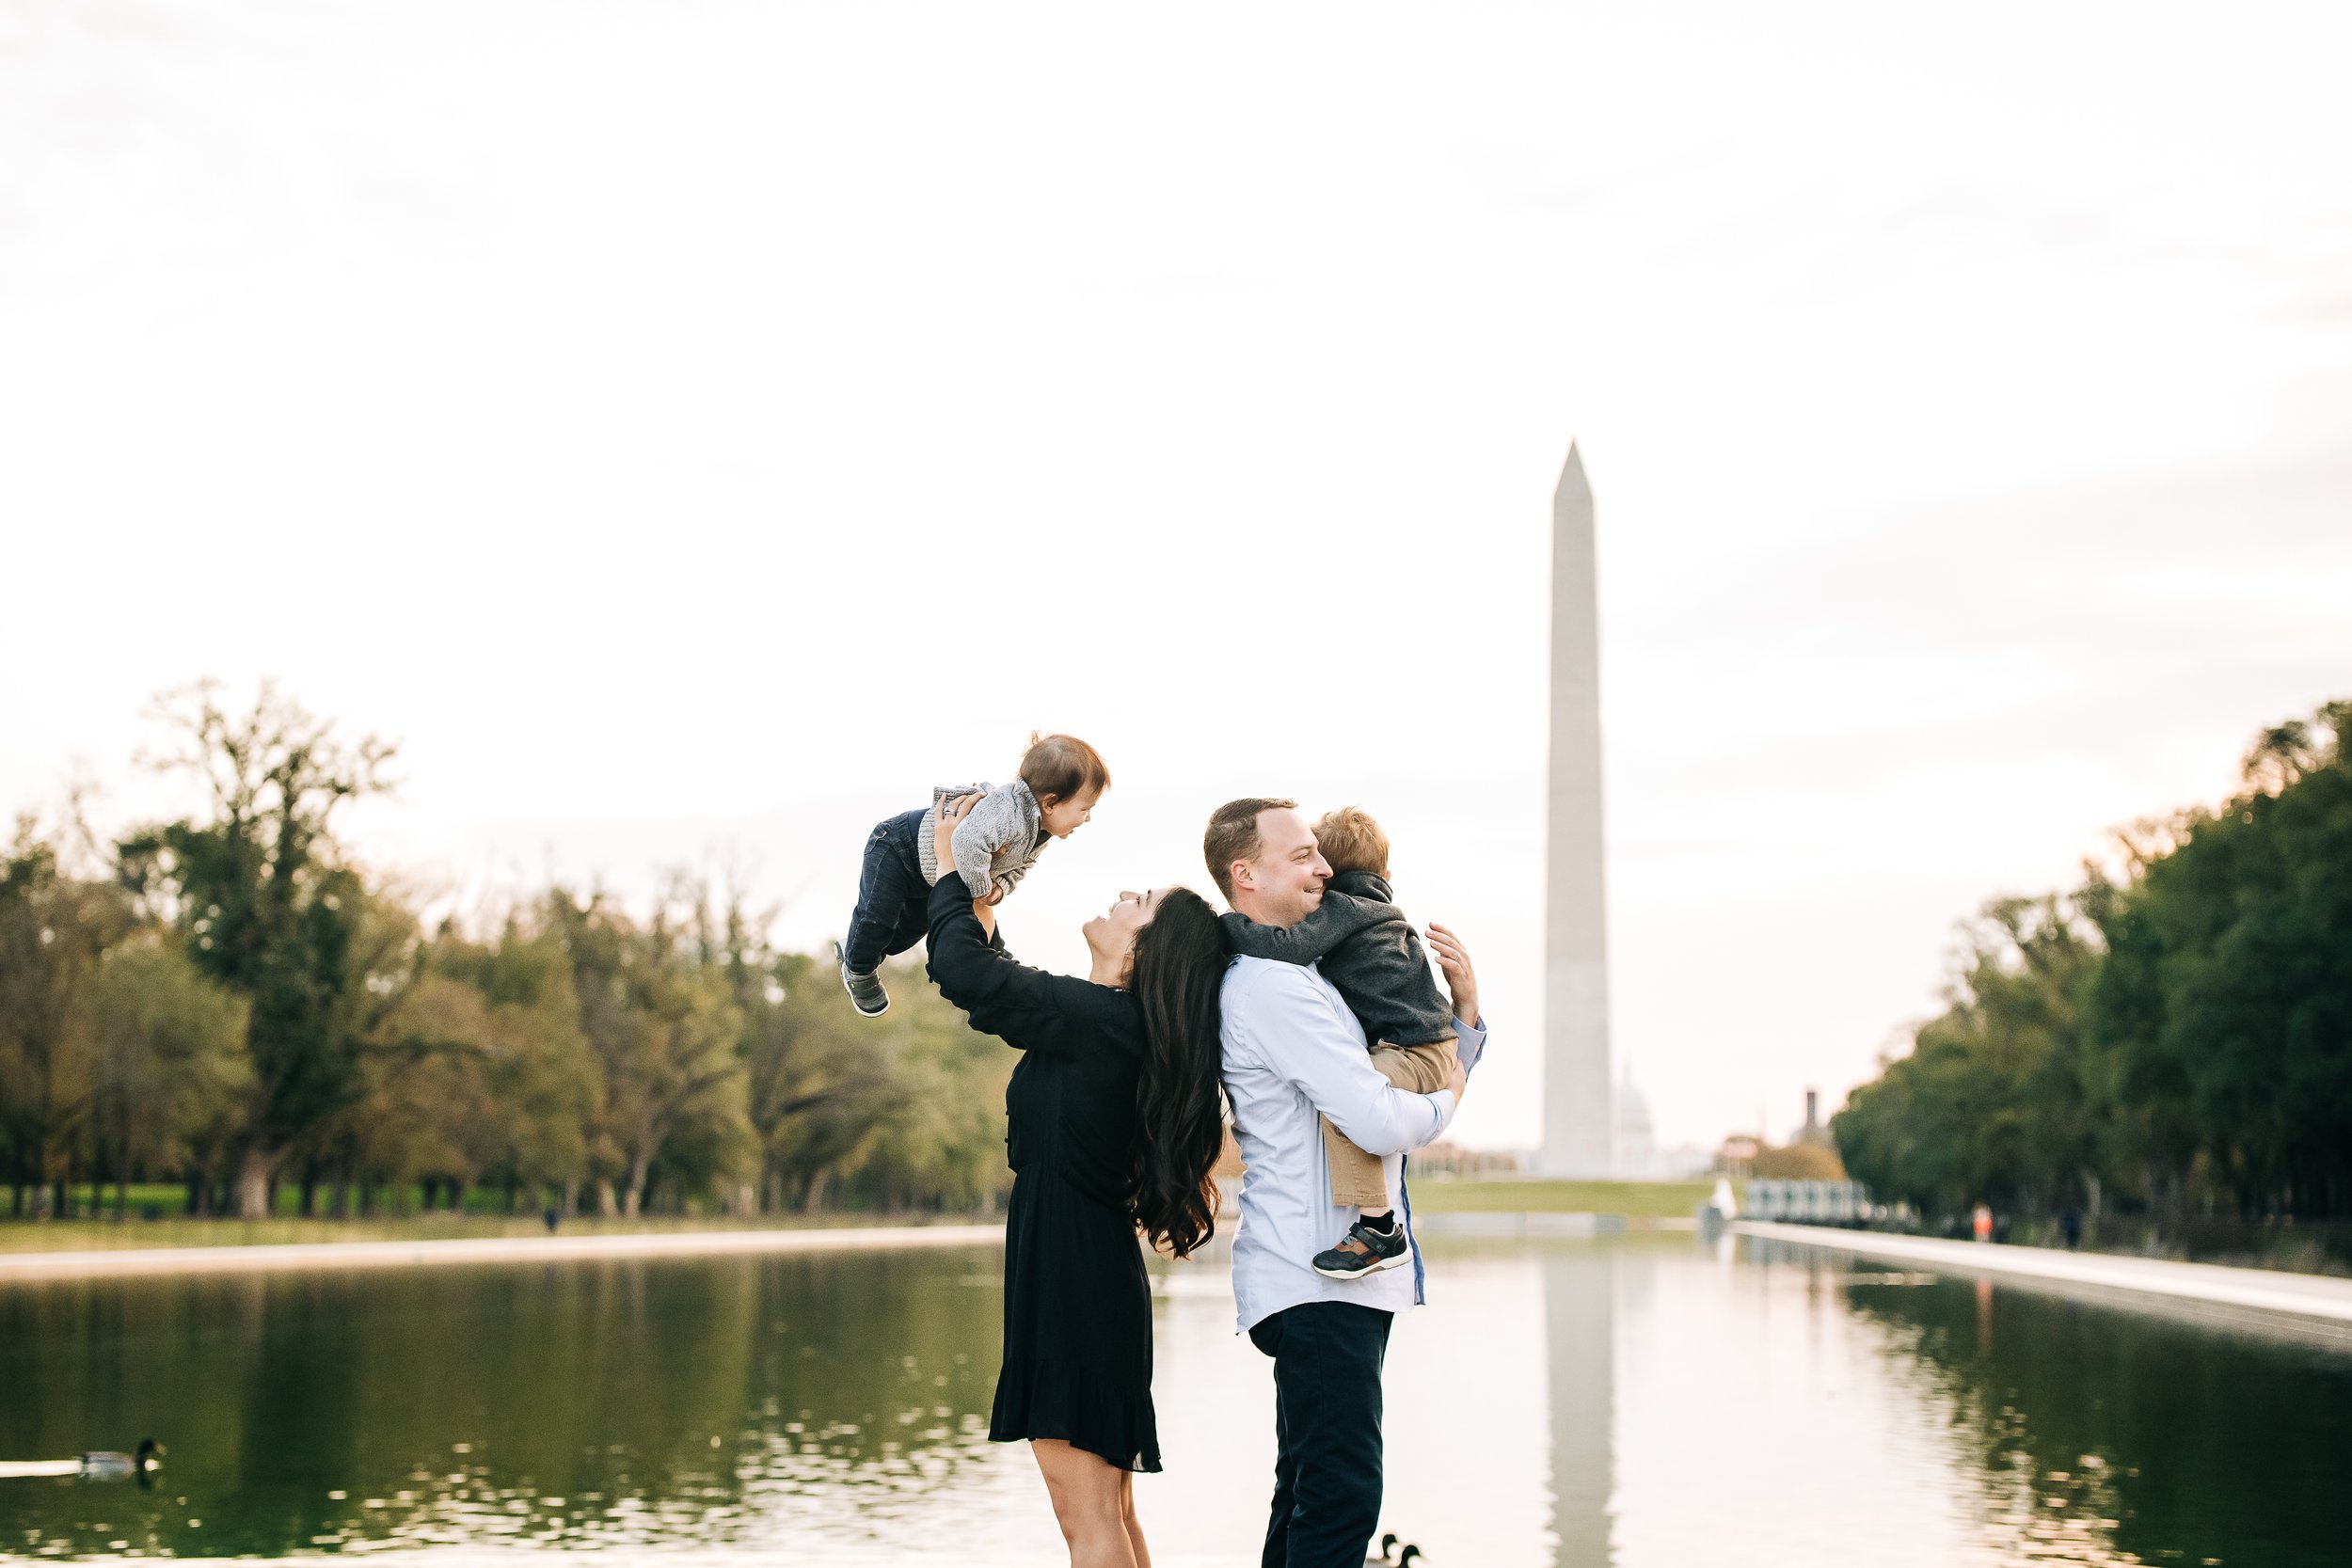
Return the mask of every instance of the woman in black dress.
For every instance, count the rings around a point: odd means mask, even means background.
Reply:
[[[1200,897],[1181,887],[1127,895],[1084,927],[1093,961],[1087,980],[1049,974],[1018,963],[993,936],[993,911],[975,904],[958,877],[942,877],[929,902],[929,968],[943,995],[968,1013],[971,1025],[1024,1051],[1007,1089],[1009,1162],[1016,1174],[1007,1224],[1004,1356],[989,1435],[995,1441],[1030,1441],[1076,1568],[1149,1568],[1149,1555],[1134,1511],[1132,1473],[1161,1469],[1152,1401],[1150,1291],[1137,1236],[1180,1258],[1206,1242],[1214,1230],[1213,1165],[1222,1147],[1218,996],[1227,956],[1217,916]],[[948,843],[966,800],[947,804],[937,824],[945,865],[953,863]]]

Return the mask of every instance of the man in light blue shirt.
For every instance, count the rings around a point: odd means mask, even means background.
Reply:
[[[1422,1263],[1347,1280],[1320,1275],[1309,1260],[1344,1238],[1359,1212],[1331,1204],[1322,1116],[1359,1148],[1381,1157],[1389,1191],[1401,1192],[1403,1152],[1433,1141],[1448,1125],[1467,1085],[1458,1061],[1448,1087],[1425,1096],[1395,1088],[1372,1065],[1366,1035],[1335,989],[1311,966],[1235,957],[1221,990],[1223,1074],[1245,1170],[1232,1269],[1240,1326],[1275,1363],[1278,1433],[1277,1482],[1262,1568],[1359,1568],[1378,1518],[1382,1476],[1380,1373],[1392,1316],[1422,1300]],[[1232,801],[1213,815],[1203,845],[1210,873],[1232,908],[1258,924],[1290,927],[1317,907],[1330,871],[1293,801],[1267,798]],[[1485,1039],[1469,957],[1450,935],[1434,929],[1429,941],[1452,990],[1461,1058],[1474,1062]]]

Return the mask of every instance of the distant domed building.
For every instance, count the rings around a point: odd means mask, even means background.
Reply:
[[[1675,1180],[1692,1176],[1708,1170],[1713,1161],[1708,1151],[1693,1147],[1658,1148],[1652,1115],[1645,1097],[1633,1082],[1629,1063],[1624,1066],[1613,1096],[1613,1147],[1616,1174],[1625,1180]]]
[[[1655,1154],[1654,1125],[1645,1098],[1633,1082],[1629,1062],[1623,1067],[1614,1098],[1614,1160],[1616,1171],[1623,1177],[1649,1176]]]

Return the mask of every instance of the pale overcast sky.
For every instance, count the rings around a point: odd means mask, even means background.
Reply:
[[[641,892],[662,863],[729,860],[784,909],[780,937],[812,946],[842,927],[865,828],[950,777],[1004,776],[1032,725],[1093,738],[1119,777],[1095,823],[1045,859],[1005,916],[1025,957],[1077,968],[1077,921],[1127,884],[1202,879],[1198,831],[1218,800],[1261,791],[1370,806],[1393,829],[1402,900],[1461,929],[1482,963],[1497,1042],[1456,1134],[1493,1147],[1536,1137],[1549,491],[1572,436],[1597,493],[1615,1038],[1671,1142],[1794,1121],[1807,1084],[1836,1101],[1902,1023],[1932,1011],[1953,922],[1992,895],[2060,885],[2113,825],[2225,791],[2252,732],[2352,689],[2352,35],[2341,8],[1426,6],[1108,8],[646,0],[6,0],[0,22],[0,805],[40,806],[77,763],[109,784],[118,818],[156,803],[130,766],[149,694],[199,676],[278,678],[312,707],[402,741],[403,794],[357,821],[373,856],[467,899],[558,875]]]

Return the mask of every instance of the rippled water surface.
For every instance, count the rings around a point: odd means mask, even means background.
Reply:
[[[1057,1563],[1060,1544],[1026,1451],[983,1440],[996,1367],[1000,1285],[993,1248],[26,1285],[0,1289],[0,1458],[53,1458],[158,1435],[170,1451],[160,1486],[0,1481],[0,1555],[259,1556],[388,1551],[447,1562],[559,1548],[712,1561]],[[2342,1488],[2352,1461],[2352,1350],[1782,1248],[1669,1237],[1432,1244],[1432,1307],[1399,1324],[1389,1370],[1389,1521],[1440,1568],[1517,1564],[2343,1563]],[[1139,1507],[1161,1565],[1254,1562],[1272,1460],[1267,1364],[1235,1334],[1221,1263],[1163,1268],[1155,1321],[1166,1474],[1138,1481]]]

